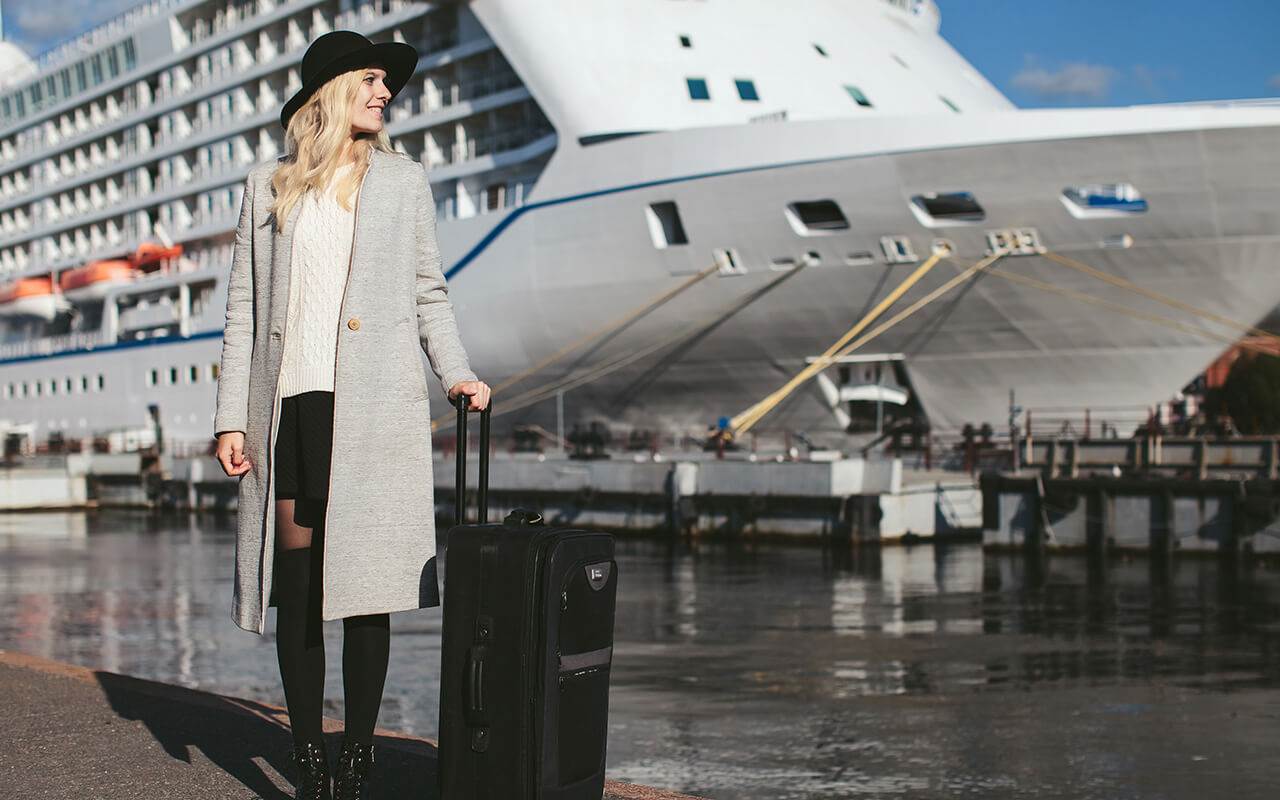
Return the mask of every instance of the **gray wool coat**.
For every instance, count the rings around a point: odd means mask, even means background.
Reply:
[[[354,244],[340,318],[335,371],[333,454],[324,540],[323,619],[416,609],[437,603],[431,447],[428,396],[423,351],[446,390],[461,381],[475,380],[459,338],[435,237],[435,206],[424,167],[406,156],[374,151],[356,203]],[[275,195],[270,182],[276,163],[256,167],[247,177],[230,278],[214,432],[243,431],[252,469],[240,479],[233,618],[241,628],[262,634],[272,585],[275,515],[272,459],[281,401],[278,385],[290,281],[291,242],[300,205],[295,205],[281,232],[268,212]]]

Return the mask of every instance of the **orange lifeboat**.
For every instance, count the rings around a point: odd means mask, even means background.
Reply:
[[[167,260],[179,257],[183,252],[182,244],[175,244],[168,246],[150,242],[139,244],[138,250],[128,259],[135,267],[145,270],[158,265]]]
[[[103,260],[90,262],[83,266],[68,270],[62,273],[59,283],[62,292],[67,299],[76,302],[103,300],[109,288],[133,281],[138,272],[131,260]]]
[[[58,312],[66,306],[65,301],[54,292],[53,283],[51,277],[28,277],[15,280],[0,286],[0,315],[37,317],[47,321],[55,318]]]

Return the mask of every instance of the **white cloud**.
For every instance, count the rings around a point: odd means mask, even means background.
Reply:
[[[1030,60],[1010,81],[1014,87],[1025,90],[1045,100],[1060,100],[1076,98],[1102,99],[1106,97],[1112,84],[1118,77],[1118,72],[1110,67],[1081,63],[1066,64],[1056,71],[1052,72],[1037,66]]]

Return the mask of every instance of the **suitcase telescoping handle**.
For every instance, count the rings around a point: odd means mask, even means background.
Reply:
[[[468,409],[471,397],[460,393],[455,399],[457,414],[457,452],[455,494],[455,514],[456,524],[461,525],[465,523],[466,467],[466,456],[468,433]],[[482,524],[487,523],[489,473],[491,401],[488,406],[480,412],[480,441],[478,491],[477,501],[478,507],[478,521]]]

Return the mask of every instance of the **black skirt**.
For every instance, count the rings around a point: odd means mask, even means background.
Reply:
[[[328,497],[332,447],[334,396],[332,392],[314,391],[283,398],[274,452],[275,496],[277,500],[295,500],[295,522],[306,527],[315,527],[322,521],[324,506]]]

